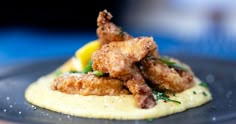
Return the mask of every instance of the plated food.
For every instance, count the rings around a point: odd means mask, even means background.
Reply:
[[[184,111],[190,108],[200,106],[212,100],[212,96],[207,84],[203,82],[195,76],[193,70],[186,64],[172,57],[160,55],[158,51],[158,47],[153,37],[147,36],[133,37],[111,21],[112,15],[106,10],[99,12],[97,20],[97,33],[98,39],[89,42],[77,50],[74,56],[51,73],[41,77],[27,88],[25,93],[25,97],[27,101],[37,106],[57,112],[80,117],[97,118],[128,120],[135,120],[157,118]]]

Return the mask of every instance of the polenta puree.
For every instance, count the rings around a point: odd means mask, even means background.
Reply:
[[[25,97],[27,101],[37,106],[51,110],[57,112],[67,114],[74,116],[90,118],[118,119],[119,120],[136,120],[153,118],[157,118],[165,116],[184,111],[190,108],[196,107],[204,104],[211,100],[212,96],[208,89],[204,87],[199,85],[200,84],[200,80],[196,78],[194,79],[195,83],[195,86],[180,93],[175,94],[170,96],[170,99],[175,100],[181,102],[180,104],[173,102],[167,102],[162,100],[158,100],[156,106],[152,108],[148,109],[141,109],[136,107],[134,99],[132,95],[108,96],[86,96],[66,94],[61,92],[52,90],[50,87],[56,75],[52,74],[48,75],[40,78],[35,82],[30,85],[27,89],[25,93]]]

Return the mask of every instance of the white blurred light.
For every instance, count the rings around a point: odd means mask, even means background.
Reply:
[[[154,31],[160,33],[169,34],[177,37],[192,38],[196,38],[205,35],[210,32],[216,28],[220,28],[220,30],[228,35],[229,34],[236,37],[236,13],[235,15],[236,9],[236,1],[230,0],[146,0],[144,1],[138,0],[132,1],[128,4],[130,6],[124,6],[124,13],[123,24],[137,31],[143,32],[144,31]],[[217,16],[219,17],[212,17]],[[213,27],[218,26],[220,27]]]

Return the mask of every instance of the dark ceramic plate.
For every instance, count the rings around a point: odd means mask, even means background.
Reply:
[[[95,119],[82,118],[78,117],[74,117],[50,111],[37,107],[33,106],[25,101],[24,96],[24,92],[27,86],[41,76],[45,75],[55,69],[69,58],[50,59],[13,65],[9,66],[1,67],[0,72],[0,120],[17,123],[52,124],[56,124],[60,123],[67,124],[75,124],[80,123],[87,124],[91,124],[95,123],[100,124],[120,123],[127,124],[143,124],[147,123],[170,124],[174,123],[177,124],[209,124],[214,123],[223,124],[236,123],[236,66],[236,62],[224,61],[226,60],[211,59],[204,57],[178,56],[179,55],[173,56],[188,64],[191,66],[197,76],[202,80],[208,83],[211,91],[213,94],[213,101],[210,102],[200,107],[190,109],[184,112],[178,113],[170,116],[164,117],[150,121],[146,120],[138,121],[121,121],[117,120]]]

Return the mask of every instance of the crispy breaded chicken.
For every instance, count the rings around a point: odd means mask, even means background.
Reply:
[[[110,22],[110,21],[112,17],[112,15],[106,10],[99,12],[99,14],[97,20],[97,25],[98,27],[96,31],[97,33],[98,38],[102,45],[105,44],[110,43],[108,42],[118,41],[122,41],[127,40],[132,38],[132,36],[125,32],[121,30],[122,29],[114,24],[115,23]]]
[[[193,86],[194,85],[193,80],[194,75],[190,68],[186,64],[182,63],[181,64],[188,68],[188,72],[184,70],[180,69],[176,69],[172,67],[169,67],[158,59],[158,56],[156,56],[156,58],[152,56],[153,57],[147,56],[149,57],[145,57],[141,62],[141,66],[140,68],[144,78],[154,85],[154,86],[160,88],[158,89],[167,90],[173,92],[181,92]],[[171,59],[173,60],[170,61],[180,63],[178,60]]]
[[[131,93],[133,94],[136,101],[138,107],[143,108],[149,108],[154,107],[156,103],[152,94],[152,92],[148,85],[145,82],[135,63],[139,61],[143,58],[151,51],[155,50],[157,47],[152,37],[144,37],[140,38],[134,38],[126,41],[120,42],[112,42],[108,44],[103,45],[99,50],[94,53],[92,57],[93,63],[93,69],[96,70],[104,72],[109,74],[110,77],[117,78],[125,82],[125,84]]]
[[[183,65],[188,68],[188,71],[178,68],[171,67],[160,61],[160,56],[158,52],[157,45],[154,41],[152,37],[142,37],[134,38],[126,32],[122,31],[120,27],[111,22],[112,15],[106,10],[99,12],[97,20],[97,35],[101,44],[101,48],[95,52],[92,56],[93,65],[92,66],[93,70],[100,71],[109,75],[104,77],[96,77],[91,73],[79,75],[72,74],[60,76],[54,80],[54,84],[52,85],[52,89],[71,94],[90,95],[96,95],[100,96],[107,95],[114,95],[127,94],[131,93],[133,95],[137,105],[140,108],[151,108],[157,104],[152,93],[152,89],[148,86],[150,86],[154,89],[169,91],[174,92],[181,92],[193,86],[194,85],[193,80],[194,75],[190,67],[183,63],[179,61],[174,59],[170,59],[170,60]]]
[[[151,108],[156,105],[156,103],[152,93],[151,89],[146,83],[138,69],[136,65],[133,65],[132,68],[132,73],[130,73],[130,77],[125,83],[125,85],[133,95],[135,100],[138,107],[143,108]],[[120,78],[122,78],[121,76]]]
[[[99,96],[110,95],[117,95],[126,94],[130,93],[124,88],[123,83],[121,80],[115,79],[108,77],[97,77],[92,74],[93,73],[89,73],[87,74],[66,74],[55,78],[54,83],[52,86],[53,91],[54,90],[58,90],[65,93],[72,94],[78,94],[86,96],[89,95],[95,95]]]
[[[131,67],[134,63],[139,61],[143,58],[151,51],[155,50],[157,47],[152,37],[143,37],[139,38],[134,38],[126,41],[120,42],[112,42],[108,44],[103,45],[101,49],[95,52],[92,56],[93,64],[93,68],[94,70],[98,70],[107,73],[109,73],[111,77],[117,77],[125,75],[131,73]]]

